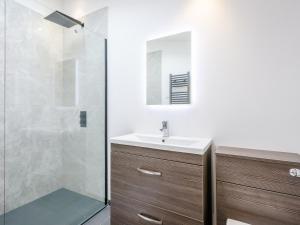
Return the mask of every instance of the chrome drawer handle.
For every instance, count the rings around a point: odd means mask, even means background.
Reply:
[[[156,220],[148,217],[142,214],[137,214],[137,216],[145,221],[149,222],[153,224],[162,225],[163,223],[163,221],[161,220]]]
[[[289,174],[293,177],[300,177],[300,169],[293,168],[289,170]]]
[[[137,172],[138,171],[143,174],[154,176],[162,176],[162,173],[160,172],[147,170],[139,168],[137,168]]]

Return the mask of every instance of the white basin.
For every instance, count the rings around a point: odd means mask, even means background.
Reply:
[[[118,137],[112,138],[110,140],[111,143],[117,144],[130,145],[140,147],[151,148],[155,149],[172,151],[179,152],[195,154],[200,154],[200,155],[204,154],[211,144],[212,140],[208,138],[192,138],[180,137],[172,136],[167,138],[163,138],[159,135],[153,135],[139,134],[133,133],[135,134],[130,134]]]

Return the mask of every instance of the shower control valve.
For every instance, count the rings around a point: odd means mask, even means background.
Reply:
[[[80,114],[80,127],[84,127],[83,128],[87,127],[87,112],[85,111],[81,111]]]

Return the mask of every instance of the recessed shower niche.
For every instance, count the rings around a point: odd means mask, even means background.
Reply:
[[[107,9],[98,9],[79,18],[75,18],[67,9],[48,8],[39,1],[15,0],[0,0],[0,110],[0,150],[0,225],[78,225],[83,223],[96,213],[104,208],[107,200],[106,177],[106,65]],[[81,126],[81,112],[86,112],[87,126]]]
[[[56,104],[59,106],[67,106],[71,107],[77,105],[78,103],[78,91],[80,91],[76,88],[78,83],[77,64],[77,60],[75,59],[67,59],[60,62],[57,66],[58,70],[56,74],[55,81],[56,94],[55,98],[56,100]]]

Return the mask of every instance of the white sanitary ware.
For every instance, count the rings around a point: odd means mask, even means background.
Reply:
[[[252,225],[250,224],[249,224],[242,222],[230,219],[228,219],[226,225]]]
[[[200,154],[200,155],[204,154],[206,150],[210,147],[212,140],[208,138],[189,138],[172,136],[165,138],[159,135],[134,134],[131,134],[113,138],[110,139],[111,143],[117,144],[130,145],[140,147],[150,148],[162,150],[166,150],[187,153],[196,154]]]

